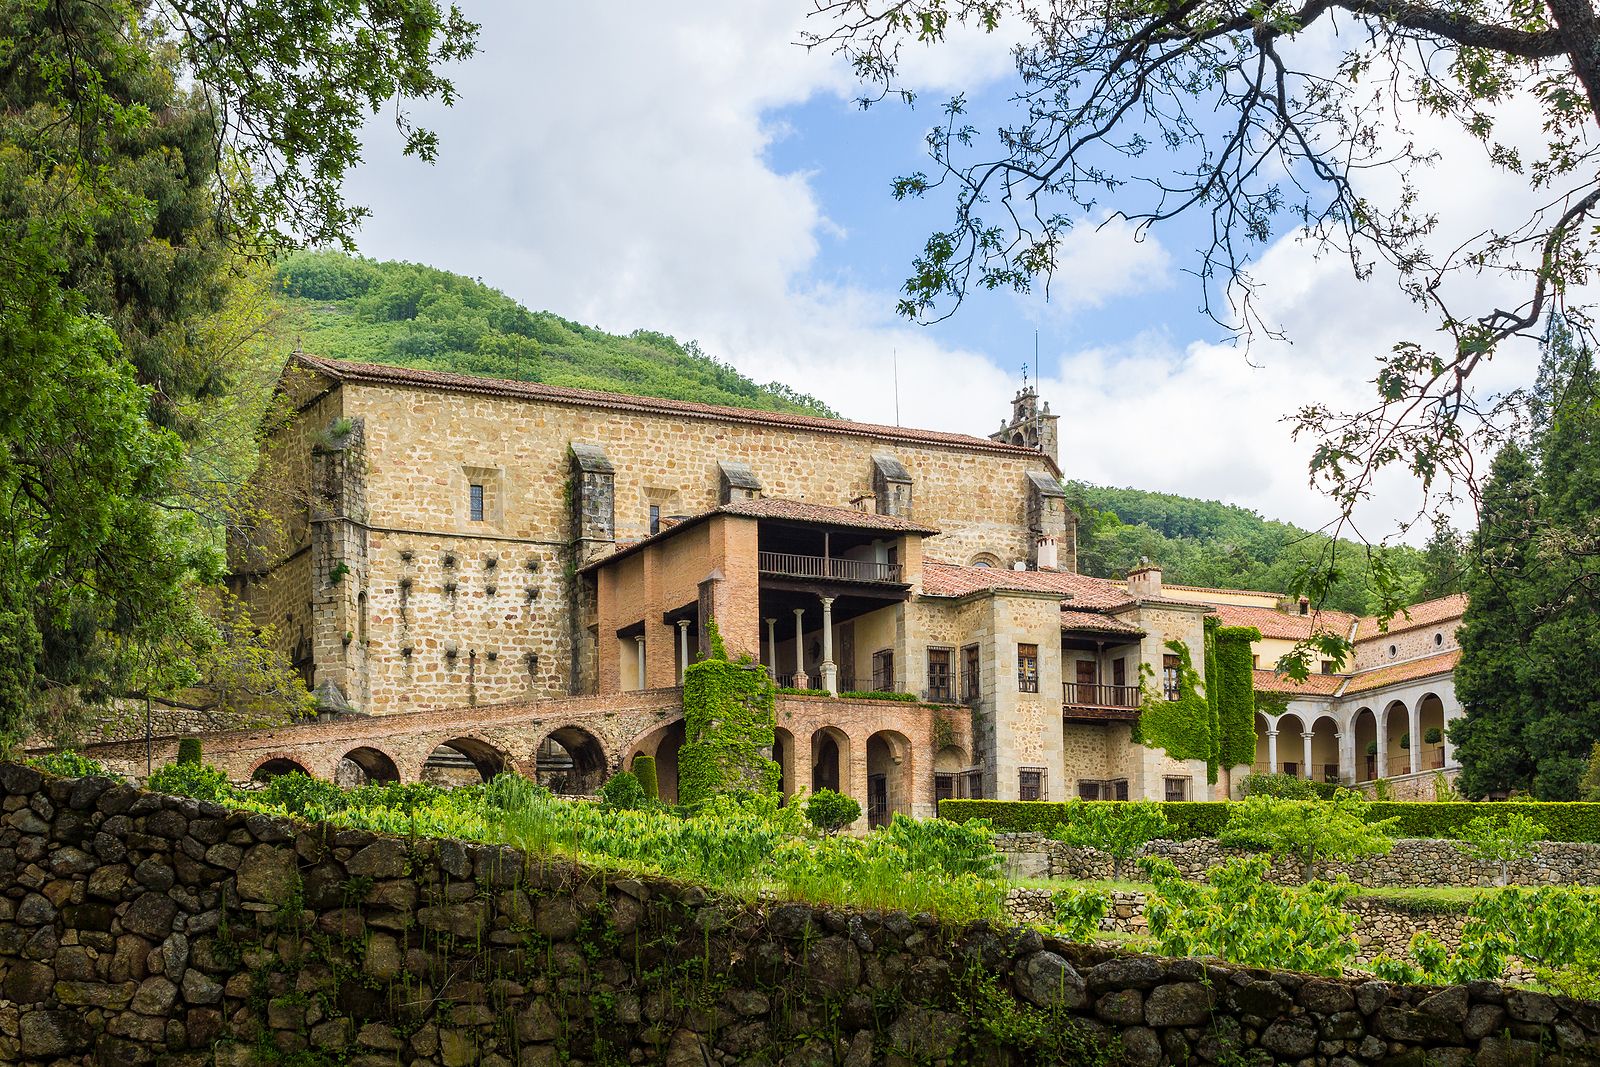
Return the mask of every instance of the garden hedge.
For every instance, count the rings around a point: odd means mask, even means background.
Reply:
[[[1401,837],[1455,837],[1470,820],[1483,815],[1502,817],[1515,813],[1527,815],[1545,828],[1547,840],[1600,843],[1600,802],[1411,802],[1383,801],[1369,804],[1368,821],[1397,817],[1396,834]],[[1063,818],[1063,803],[986,800],[943,800],[939,806],[939,817],[961,822],[977,818],[989,820],[997,832],[1049,832]],[[1170,839],[1185,839],[1215,836],[1221,831],[1237,801],[1192,801],[1161,804],[1171,828]],[[1090,803],[1121,803],[1114,800]]]

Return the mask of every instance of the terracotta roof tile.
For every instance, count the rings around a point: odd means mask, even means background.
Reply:
[[[1061,612],[1061,625],[1063,630],[1085,631],[1133,636],[1142,636],[1144,631],[1138,627],[1109,615],[1063,608]]]
[[[1323,611],[1308,615],[1292,614],[1268,608],[1226,604],[1214,606],[1214,611],[1225,627],[1256,627],[1267,638],[1299,641],[1318,633],[1326,633],[1346,637],[1356,617],[1345,612]]]
[[[1446,673],[1453,671],[1460,659],[1460,650],[1453,650],[1422,658],[1376,668],[1351,676],[1349,685],[1343,690],[1344,695],[1371,691],[1390,685]]]
[[[882,515],[853,508],[777,498],[762,498],[732,502],[714,509],[714,513],[874,530],[883,530],[931,535],[939,533],[936,528],[902,517]]]
[[[688,418],[715,419],[827,434],[866,437],[878,440],[937,445],[1035,458],[1054,468],[1053,462],[1036,450],[963,434],[882,425],[804,415],[711,405],[693,402],[553,386],[543,384],[357,362],[301,354],[296,357],[304,366],[340,381],[367,382],[543,401],[553,403],[665,414]]]
[[[1271,669],[1258,668],[1254,672],[1254,686],[1257,691],[1301,695],[1334,695],[1349,676],[1342,674],[1310,674],[1302,684]]]
[[[1388,635],[1439,624],[1461,617],[1466,607],[1468,598],[1463,594],[1458,594],[1414,605],[1391,619],[1387,631],[1380,630],[1376,616],[1362,617],[1356,636],[1357,641],[1376,639]]]
[[[1123,607],[1134,603],[1125,586],[1118,582],[1063,572],[1035,571],[1019,571],[1001,568],[968,567],[930,559],[924,559],[922,592],[926,595],[957,597],[984,590],[997,589],[1054,593],[1071,602],[1071,607],[1095,610]]]

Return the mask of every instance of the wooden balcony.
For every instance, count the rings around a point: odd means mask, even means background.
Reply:
[[[901,565],[839,558],[762,551],[757,555],[760,574],[793,578],[887,584],[901,584],[903,580]]]
[[[1065,718],[1077,721],[1126,721],[1138,718],[1141,696],[1140,688],[1136,686],[1064,682],[1063,687],[1063,713]]]

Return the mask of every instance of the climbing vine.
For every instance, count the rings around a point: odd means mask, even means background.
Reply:
[[[731,661],[714,622],[707,620],[710,655],[685,669],[683,689],[685,740],[679,754],[679,799],[685,805],[701,804],[719,793],[773,793],[778,789],[780,769],[766,754],[774,744],[774,686],[766,671],[747,657]]]
[[[1150,747],[1164,749],[1170,757],[1180,760],[1203,760],[1207,762],[1208,782],[1216,782],[1217,767],[1213,745],[1213,719],[1210,704],[1202,692],[1199,674],[1194,670],[1188,645],[1180,640],[1168,640],[1164,646],[1178,658],[1178,698],[1171,701],[1149,684],[1150,665],[1141,665],[1145,683],[1140,718],[1135,726],[1134,739]]]
[[[1261,639],[1261,632],[1253,627],[1214,627],[1209,628],[1212,648],[1208,650],[1208,688],[1217,709],[1219,729],[1219,762],[1224,768],[1251,765],[1255,760],[1256,742],[1254,723],[1255,701],[1252,643]]]

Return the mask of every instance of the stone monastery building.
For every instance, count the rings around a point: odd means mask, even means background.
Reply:
[[[589,787],[642,752],[657,756],[664,795],[673,796],[682,722],[675,701],[684,666],[708,648],[706,623],[713,618],[728,649],[766,666],[782,686],[845,695],[780,697],[777,752],[788,793],[826,787],[857,795],[875,822],[898,810],[926,816],[940,797],[1201,799],[1229,794],[1249,767],[1225,769],[1212,787],[1205,766],[1132,741],[1142,688],[1174,697],[1179,667],[1166,642],[1183,641],[1203,682],[1204,617],[1260,628],[1256,768],[1357,783],[1381,776],[1418,783],[1454,762],[1435,734],[1460,712],[1450,682],[1460,601],[1421,605],[1382,633],[1373,622],[1283,603],[1278,594],[1172,587],[1152,565],[1115,582],[1076,574],[1076,522],[1061,491],[1055,415],[1026,387],[991,439],[296,356],[283,385],[299,416],[271,440],[261,479],[278,520],[231,548],[234,589],[277,634],[332,720],[307,729],[356,738],[380,717],[417,713],[458,720],[464,737],[477,717],[513,725],[577,696],[588,709],[653,708],[640,729],[567,726],[535,739],[537,768]],[[1269,669],[1283,651],[1317,627],[1351,634],[1358,648],[1352,673],[1321,674],[1296,687]],[[487,774],[507,762],[464,740],[426,765],[444,775],[452,761]],[[914,693],[917,702],[872,700],[871,692]]]

